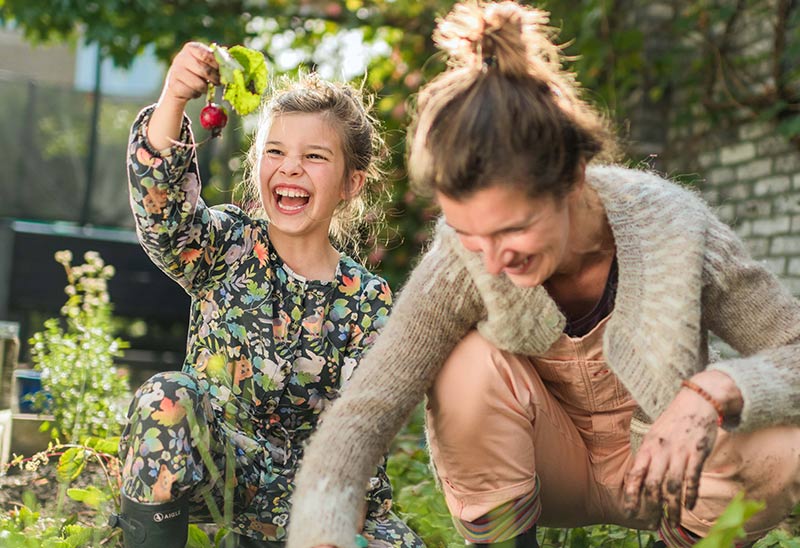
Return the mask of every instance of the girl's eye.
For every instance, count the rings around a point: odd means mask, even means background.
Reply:
[[[265,150],[265,152],[266,154],[271,155],[282,155],[282,151],[278,149],[272,148]]]
[[[316,153],[311,153],[307,155],[307,158],[314,160],[324,160],[328,159],[324,156]]]

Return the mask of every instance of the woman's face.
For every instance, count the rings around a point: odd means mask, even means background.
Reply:
[[[570,233],[570,202],[575,199],[576,189],[561,199],[551,197],[531,198],[522,191],[508,185],[497,184],[472,194],[468,198],[458,200],[436,193],[447,223],[455,230],[465,248],[481,255],[487,271],[495,276],[503,273],[518,287],[532,287],[540,285],[553,275],[565,261]]]

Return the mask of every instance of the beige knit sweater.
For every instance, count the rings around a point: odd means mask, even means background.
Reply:
[[[750,259],[742,243],[693,193],[649,173],[611,166],[589,167],[586,181],[596,189],[606,209],[617,247],[619,278],[615,308],[604,335],[606,361],[638,403],[645,421],[660,416],[680,388],[680,381],[707,367],[708,359],[707,331],[712,331],[741,353],[741,358],[716,362],[708,367],[730,374],[743,394],[744,408],[736,429],[743,431],[776,424],[800,424],[800,305],[762,265]],[[345,548],[353,547],[368,477],[413,408],[421,401],[446,357],[469,330],[476,328],[501,349],[534,356],[546,350],[560,336],[566,320],[543,288],[517,288],[506,277],[486,274],[479,256],[464,249],[451,229],[440,222],[434,242],[408,280],[380,337],[361,363],[343,396],[327,413],[307,449],[296,483],[290,522],[288,548],[309,548],[323,543]],[[634,420],[631,437],[635,447],[647,424]]]

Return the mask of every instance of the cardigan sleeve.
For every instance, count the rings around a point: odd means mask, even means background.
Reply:
[[[742,243],[729,227],[717,219],[712,217],[707,234],[707,248],[704,268],[703,315],[705,325],[740,353],[741,357],[712,363],[707,369],[723,371],[734,380],[742,394],[744,405],[736,430],[747,431],[780,424],[800,425],[800,304],[780,282],[761,264],[752,259]]]
[[[349,383],[342,391],[342,396],[324,415],[306,450],[296,481],[288,534],[288,548],[308,548],[322,544],[351,547],[363,517],[363,500],[369,476],[414,407],[421,401],[439,369],[457,343],[476,325],[482,314],[480,299],[467,273],[454,253],[438,239],[414,270],[402,291],[383,330],[364,357]]]

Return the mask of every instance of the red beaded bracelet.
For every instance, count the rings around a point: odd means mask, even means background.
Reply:
[[[721,427],[724,420],[724,412],[721,404],[703,388],[689,380],[682,380],[681,386],[689,389],[697,393],[712,405],[717,413],[717,425]]]

